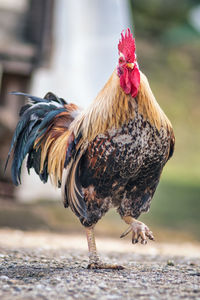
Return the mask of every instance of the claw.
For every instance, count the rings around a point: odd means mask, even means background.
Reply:
[[[132,244],[134,244],[138,243],[138,239],[132,239]]]
[[[132,231],[132,227],[130,225],[127,230],[123,233],[122,234],[120,237],[121,238],[125,237],[127,235]]]
[[[150,240],[155,241],[155,239],[152,232],[150,231],[145,233],[147,234],[146,235]]]
[[[145,240],[147,239],[143,240],[142,239],[141,244],[146,245],[147,244],[147,240]]]

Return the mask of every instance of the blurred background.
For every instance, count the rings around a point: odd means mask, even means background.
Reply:
[[[64,209],[60,197],[60,192],[53,189],[50,184],[44,185],[33,173],[29,176],[23,171],[22,186],[15,188],[11,182],[10,165],[5,175],[3,171],[13,132],[18,119],[18,112],[25,99],[8,95],[10,91],[28,92],[38,96],[44,96],[49,90],[62,97],[83,107],[87,107],[107,80],[116,66],[118,57],[117,46],[121,31],[130,25],[136,38],[138,62],[142,71],[147,75],[152,89],[159,103],[171,121],[175,130],[176,140],[175,154],[165,168],[161,181],[151,205],[150,212],[140,218],[154,230],[158,241],[200,241],[200,83],[200,5],[198,0],[95,0],[17,0],[0,0],[0,228],[10,228],[26,230],[46,230],[70,233],[82,231],[78,220],[68,209]],[[96,226],[98,234],[117,237],[121,234],[126,226],[115,211],[110,211]]]

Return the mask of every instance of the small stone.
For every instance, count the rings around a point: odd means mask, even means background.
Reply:
[[[196,293],[200,293],[200,289],[194,289],[193,292]]]
[[[18,292],[22,291],[20,290],[22,289],[16,286],[14,286],[13,289]]]
[[[5,276],[6,275],[1,275],[0,278],[0,280],[5,281],[9,280],[9,277]]]
[[[175,265],[174,261],[168,260],[167,263],[168,266],[175,266]]]
[[[104,290],[108,287],[107,286],[105,283],[101,283],[97,286],[100,288]]]

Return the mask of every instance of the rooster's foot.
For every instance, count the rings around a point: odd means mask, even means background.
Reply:
[[[154,240],[154,238],[153,234],[147,226],[143,223],[132,218],[131,219],[131,223],[129,217],[127,218],[126,216],[126,220],[124,217],[126,223],[130,224],[130,226],[128,228],[120,237],[121,238],[125,237],[126,235],[132,231],[132,243],[135,244],[139,242],[140,240],[141,244],[147,244],[147,238],[151,239],[149,240]]]
[[[88,269],[107,269],[116,270],[120,270],[124,269],[124,267],[119,265],[114,265],[110,264],[102,263],[97,253],[95,240],[94,233],[94,228],[92,227],[86,227],[86,231],[88,243],[89,253],[89,264],[87,268]]]
[[[123,270],[124,268],[124,267],[120,265],[116,265],[108,264],[100,262],[92,262],[94,263],[90,263],[87,267],[87,269],[104,269],[119,270]]]

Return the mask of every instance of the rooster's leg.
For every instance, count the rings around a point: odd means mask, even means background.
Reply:
[[[88,227],[87,229],[86,227],[86,232],[88,244],[89,254],[89,264],[87,268],[90,269],[113,269],[120,270],[125,268],[123,266],[108,264],[103,263],[100,259],[97,253],[95,238],[94,233],[94,228],[92,227]]]
[[[123,217],[123,219],[126,223],[130,225],[128,228],[120,237],[121,238],[125,237],[128,233],[132,231],[132,242],[133,244],[138,243],[139,239],[140,239],[142,244],[147,244],[147,238],[151,239],[149,240],[154,240],[154,238],[153,234],[145,224],[131,217],[127,216],[125,217]]]
[[[91,228],[86,228],[86,232],[88,245],[89,255],[89,263],[88,268],[92,268],[93,264],[94,266],[96,265],[101,264],[100,258],[99,257],[97,253],[96,244],[95,240],[94,231],[93,227],[89,227]]]

